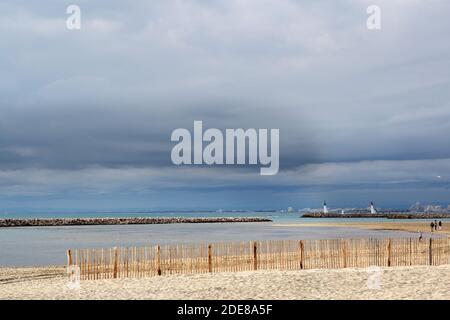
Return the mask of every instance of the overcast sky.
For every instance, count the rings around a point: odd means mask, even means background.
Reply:
[[[74,209],[241,209],[318,207],[325,198],[331,206],[365,206],[373,199],[379,207],[407,207],[415,201],[450,204],[450,19],[450,2],[446,0],[341,0],[337,1],[251,0],[115,1],[57,1],[3,0],[0,6],[0,210]],[[193,129],[193,120],[203,120],[205,128],[280,128],[280,173],[275,176],[260,176],[258,167],[175,167],[170,160],[171,147],[170,134],[176,128]],[[366,29],[366,9],[371,3],[381,6],[382,30]],[[75,3],[81,7],[81,30],[66,29],[66,7]]]

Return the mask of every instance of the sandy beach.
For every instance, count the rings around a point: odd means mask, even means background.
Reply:
[[[426,266],[381,268],[380,289],[369,289],[368,280],[371,274],[367,269],[313,270],[289,271],[264,271],[233,273],[202,274],[192,275],[152,277],[141,279],[96,280],[82,281],[79,289],[69,289],[64,267],[28,268],[0,268],[0,299],[450,299],[450,265],[430,267]]]

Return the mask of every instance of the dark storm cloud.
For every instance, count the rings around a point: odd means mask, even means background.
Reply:
[[[341,163],[348,169],[359,163],[366,167],[356,172],[361,176],[370,169],[372,160],[387,160],[393,163],[382,177],[387,184],[406,160],[419,160],[429,177],[435,174],[427,160],[450,158],[448,138],[450,134],[450,45],[447,39],[450,27],[446,14],[450,8],[447,1],[377,1],[382,9],[382,31],[368,31],[365,26],[366,10],[371,1],[266,1],[134,1],[126,5],[119,1],[78,1],[82,14],[82,28],[78,32],[65,29],[66,2],[3,1],[0,7],[0,109],[0,169],[19,186],[20,178],[14,180],[11,175],[25,172],[39,176],[34,170],[57,171],[58,182],[76,183],[70,171],[81,172],[98,168],[98,180],[88,180],[100,189],[107,185],[105,172],[118,174],[117,184],[132,188],[135,181],[124,171],[143,170],[164,172],[160,180],[183,184],[170,162],[170,134],[173,129],[183,127],[192,130],[193,120],[203,120],[206,127],[224,128],[280,128],[280,173],[293,174],[295,183],[314,185],[319,182],[304,175],[309,166]],[[339,173],[343,167],[332,168],[324,182],[338,186],[360,180],[358,176],[347,179]],[[254,170],[232,170],[234,180],[225,179],[224,185],[244,185]],[[206,183],[213,176],[222,174],[221,169],[210,168],[200,179]],[[289,183],[280,177],[273,177],[268,184]]]

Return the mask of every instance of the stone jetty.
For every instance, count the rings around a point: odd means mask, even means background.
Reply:
[[[450,213],[410,213],[404,212],[400,213],[396,212],[380,212],[374,213],[366,212],[362,212],[344,213],[344,214],[332,212],[325,213],[323,212],[307,212],[300,217],[305,218],[376,218],[399,219],[450,219]]]
[[[62,218],[40,219],[0,219],[0,228],[9,227],[26,227],[49,226],[71,226],[94,225],[119,225],[142,224],[162,224],[185,223],[231,223],[254,222],[271,222],[272,220],[266,218],[256,217],[198,217],[194,218],[174,217],[163,217],[159,218],[141,217],[130,217],[126,218]]]

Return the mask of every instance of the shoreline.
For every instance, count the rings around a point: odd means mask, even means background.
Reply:
[[[164,224],[187,223],[237,223],[260,222],[272,222],[271,219],[259,217],[198,217],[194,218],[178,217],[157,218],[139,217],[127,217],[121,218],[59,218],[37,219],[0,219],[0,228],[27,227],[70,226],[97,225],[126,225],[149,224]]]
[[[253,241],[257,239],[261,241],[273,240],[326,239],[361,239],[372,238],[377,239],[418,237],[417,228],[413,223],[412,228],[402,228],[398,222],[389,227],[381,226],[374,228],[368,224],[350,225],[346,223],[337,224],[333,227],[319,221],[309,221],[315,224],[310,224],[305,221],[284,221],[290,225],[284,226],[281,221],[262,223],[206,223],[130,225],[41,227],[19,227],[0,229],[4,231],[1,245],[2,255],[0,259],[0,266],[8,267],[23,266],[56,265],[64,264],[66,260],[66,249],[129,247],[142,247],[156,245],[168,245],[178,243],[190,244],[207,243]],[[420,228],[423,232],[423,237],[430,237],[429,229],[424,222]],[[444,235],[445,230],[433,234],[432,237]],[[412,226],[410,221],[404,221],[404,225]],[[20,244],[16,244],[16,239],[23,239]],[[448,223],[444,222],[443,229],[447,227]]]
[[[366,230],[394,231],[400,231],[416,233],[419,231],[425,235],[450,236],[450,223],[444,222],[441,229],[432,232],[428,222],[404,221],[375,222],[370,222],[366,221],[362,222],[351,222],[345,221],[343,222],[298,223],[292,224],[275,223],[274,226],[281,227],[326,227],[349,228],[354,228]]]

